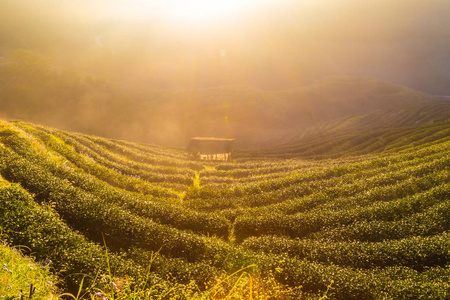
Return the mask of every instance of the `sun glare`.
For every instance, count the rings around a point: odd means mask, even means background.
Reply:
[[[213,23],[218,21],[223,18],[231,17],[257,9],[270,2],[274,3],[282,1],[280,0],[191,0],[167,0],[163,1],[153,0],[116,0],[114,8],[116,13],[133,17],[141,16],[142,17],[159,16],[176,23]]]
[[[192,0],[185,1],[179,0],[173,0],[171,1],[166,1],[164,7],[165,13],[174,15],[172,16],[195,21],[211,19],[228,15],[239,13],[255,5],[255,3],[260,2],[255,0]]]

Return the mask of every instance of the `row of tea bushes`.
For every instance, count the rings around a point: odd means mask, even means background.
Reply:
[[[312,293],[322,293],[332,281],[330,298],[346,300],[356,299],[447,299],[450,295],[450,283],[446,279],[450,274],[449,267],[435,267],[427,268],[422,272],[403,266],[395,266],[382,268],[362,269],[343,267],[332,264],[324,264],[296,258],[285,255],[260,254],[259,258],[262,274],[273,272],[279,282],[293,287],[301,284],[301,291]]]
[[[267,211],[283,213],[287,215],[291,215],[299,213],[311,212],[315,210],[320,210],[321,212],[330,211],[351,210],[358,207],[373,206],[379,203],[390,202],[394,199],[403,198],[428,189],[438,185],[448,178],[449,174],[448,170],[437,170],[435,172],[421,176],[407,178],[390,185],[379,184],[381,185],[368,184],[368,182],[376,178],[369,178],[365,183],[358,180],[350,184],[342,184],[341,186],[322,189],[305,197],[297,199],[284,201],[278,205],[274,205],[253,210],[256,213],[262,213]]]
[[[362,190],[372,187],[390,184],[399,180],[407,180],[409,176],[429,172],[434,165],[445,162],[445,158],[432,162],[442,156],[442,146],[440,147],[431,147],[422,151],[418,151],[413,154],[407,153],[392,157],[330,167],[322,170],[303,172],[294,172],[288,175],[276,179],[247,184],[232,185],[232,188],[218,190],[212,187],[206,186],[201,189],[190,191],[185,198],[187,207],[206,210],[217,209],[231,209],[241,207],[270,205],[305,196],[321,189],[329,187],[333,190],[333,194],[342,192],[346,188],[340,186],[351,183],[354,189]],[[359,190],[353,190],[354,194]]]
[[[117,171],[123,174],[140,178],[150,182],[165,183],[178,183],[184,185],[188,185],[192,184],[192,178],[196,175],[194,171],[188,169],[162,168],[155,169],[154,167],[147,164],[137,163],[126,159],[116,154],[112,154],[104,148],[93,143],[84,137],[73,134],[56,132],[54,135],[62,139],[67,144],[73,146],[76,151],[91,158],[98,163],[106,167]]]
[[[109,203],[82,190],[73,186],[69,183],[54,176],[44,169],[32,164],[12,153],[5,152],[7,156],[1,156],[5,166],[0,173],[8,180],[21,183],[29,192],[36,193],[38,201],[50,201],[61,216],[71,225],[96,241],[101,242],[103,233],[108,234],[112,240],[110,246],[116,249],[125,248],[134,245],[157,251],[164,244],[164,252],[171,255],[184,257],[189,260],[196,260],[209,255],[210,248],[208,242],[199,236],[164,225],[160,225],[147,218],[137,216],[116,205]],[[216,243],[222,245],[223,241]]]
[[[448,104],[447,104],[440,113],[443,117],[441,121],[426,125],[395,128],[385,128],[373,129],[368,131],[350,130],[346,132],[332,133],[320,136],[313,136],[303,139],[300,143],[281,146],[271,150],[262,150],[252,153],[253,156],[262,157],[266,159],[273,158],[291,158],[295,157],[300,158],[321,160],[331,158],[336,158],[363,155],[384,152],[394,152],[404,149],[410,149],[417,146],[420,147],[426,144],[432,144],[435,142],[449,137]],[[444,117],[446,111],[448,116]]]
[[[25,159],[21,164],[27,164],[31,161],[33,165],[29,168],[40,166],[40,170],[45,171],[46,176],[53,176],[65,184],[69,184],[81,192],[88,193],[90,197],[95,197],[99,199],[104,203],[108,203],[116,205],[137,215],[149,218],[159,223],[168,224],[176,228],[183,229],[192,230],[196,232],[226,237],[229,231],[229,221],[214,214],[207,214],[181,208],[153,197],[128,192],[114,188],[92,176],[82,172],[77,172],[75,168],[70,167],[64,160],[55,161],[48,158],[48,152],[43,155],[39,152],[35,150],[29,140],[17,135],[17,132],[12,131],[4,141],[11,149],[19,152]],[[13,160],[13,164],[18,162]],[[31,173],[26,176],[32,176]]]
[[[120,155],[123,155],[134,161],[157,166],[163,166],[186,169],[189,169],[197,171],[204,169],[204,165],[195,160],[191,160],[189,154],[182,150],[171,149],[166,147],[153,146],[147,146],[130,142],[118,140],[111,140],[98,137],[88,136],[87,138],[111,151]]]
[[[324,163],[304,161],[297,162],[286,160],[275,160],[268,163],[256,162],[248,163],[232,163],[213,165],[213,167],[201,171],[200,174],[204,183],[204,184],[225,183],[242,183],[254,181],[256,179],[264,180],[264,178],[277,178],[289,172],[323,167]]]
[[[311,236],[317,238],[322,238],[325,236],[337,241],[342,240],[348,241],[353,240],[375,242],[390,239],[396,239],[409,236],[420,235],[425,236],[440,233],[450,229],[450,224],[448,219],[450,216],[450,203],[448,202],[439,203],[422,212],[393,221],[382,221],[378,220],[370,221],[361,220],[347,226],[328,228],[325,233],[325,229]],[[448,199],[448,191],[446,197]]]
[[[70,137],[75,141],[91,149],[94,153],[99,154],[108,160],[132,168],[144,170],[149,172],[154,171],[163,174],[195,175],[195,171],[191,168],[180,166],[177,165],[178,161],[174,161],[173,165],[160,164],[156,163],[152,164],[142,162],[134,160],[132,155],[128,156],[125,146],[121,151],[113,151],[104,144],[107,142],[102,142],[102,139],[78,133],[56,130],[49,131],[49,132],[64,139],[64,137]],[[162,155],[157,156],[162,160],[167,159],[168,155]],[[109,143],[113,143],[111,140]]]
[[[106,182],[114,186],[122,188],[127,190],[139,192],[159,197],[170,197],[177,198],[178,194],[169,189],[163,188],[140,179],[133,177],[121,174],[118,172],[98,164],[87,157],[75,151],[73,147],[66,144],[61,140],[55,136],[35,129],[27,126],[27,131],[31,133],[43,141],[45,146],[65,157],[72,163],[86,172],[93,175]]]
[[[417,228],[418,232],[409,235],[419,234],[428,228],[430,234],[445,224],[446,210],[445,212],[446,202],[449,198],[449,184],[444,184],[405,198],[379,205],[338,211],[325,211],[315,210],[309,213],[302,213],[294,215],[286,215],[279,213],[257,215],[243,215],[237,218],[234,224],[234,234],[237,240],[241,241],[248,237],[268,234],[283,235],[293,237],[305,237],[321,230],[325,236],[329,231],[331,236],[338,237],[338,231],[346,232],[343,236],[349,237],[353,227],[358,229],[355,234],[382,238],[399,231],[398,226],[402,226],[407,233],[408,228]],[[410,206],[410,210],[398,212],[397,207]],[[419,223],[412,227],[415,221],[427,221],[428,227]],[[380,226],[385,228],[385,233],[380,232]],[[333,231],[330,227],[337,228]],[[406,234],[402,230],[402,235]]]
[[[256,251],[262,251],[267,253],[280,254],[286,254],[293,257],[318,262],[348,267],[368,269],[377,268],[384,268],[390,266],[405,266],[416,270],[421,271],[429,267],[434,267],[438,266],[445,267],[450,259],[450,235],[447,231],[441,234],[425,237],[419,236],[415,236],[397,240],[387,240],[373,243],[356,241],[350,242],[330,242],[329,240],[291,239],[278,236],[271,236],[253,237],[248,239],[243,242],[243,247]]]
[[[318,209],[321,213],[333,211],[342,211],[346,210],[353,211],[357,208],[362,209],[369,213],[378,214],[372,211],[385,210],[391,205],[396,205],[395,199],[403,198],[425,190],[438,185],[448,179],[449,173],[446,169],[419,177],[415,177],[390,185],[366,187],[368,189],[362,189],[358,187],[358,180],[351,184],[338,186],[339,187],[321,188],[307,196],[296,199],[287,200],[277,204],[262,207],[232,210],[225,210],[220,213],[233,221],[239,216],[254,215],[280,214],[287,215],[292,215],[300,213],[311,213]],[[361,191],[355,194],[356,189]],[[407,198],[408,202],[411,199]],[[392,204],[388,203],[395,202]]]
[[[59,215],[51,206],[43,204],[37,204],[29,193],[16,184],[0,184],[0,227],[2,231],[2,235],[10,244],[19,245],[23,249],[27,249],[34,257],[38,261],[49,266],[63,281],[52,283],[58,285],[61,291],[69,291],[76,295],[82,286],[86,292],[94,293],[96,288],[104,288],[103,277],[112,281],[114,278],[125,284],[131,284],[131,287],[148,296],[159,297],[166,294],[168,299],[175,296],[185,300],[190,293],[181,286],[177,289],[180,284],[191,284],[198,292],[194,293],[201,295],[199,288],[206,288],[205,284],[213,283],[217,277],[224,276],[224,272],[210,266],[205,262],[191,263],[175,258],[170,258],[141,249],[131,249],[125,253],[118,254],[108,251],[103,247],[90,241],[78,232],[74,231],[61,220]],[[106,235],[104,238],[107,246],[111,237]]]
[[[187,199],[185,206],[203,210],[228,209],[223,215],[239,215],[243,206],[251,214],[281,213],[286,214],[293,214],[318,209],[322,211],[327,210],[337,210],[361,206],[370,205],[377,202],[400,198],[419,192],[440,183],[440,180],[446,180],[439,171],[446,168],[447,158],[437,154],[432,154],[423,161],[419,159],[413,160],[414,164],[409,161],[398,163],[404,168],[393,167],[394,171],[387,167],[383,167],[375,172],[357,172],[325,180],[305,181],[273,192],[259,193],[244,195],[239,198],[214,197],[212,193],[210,198],[199,203],[199,198]]]
[[[88,241],[80,235],[70,230],[57,216],[50,207],[36,204],[27,192],[15,185],[7,187],[0,187],[0,194],[2,205],[0,209],[0,223],[5,232],[16,243],[20,243],[29,247],[38,255],[38,259],[52,258],[53,262],[53,268],[67,275],[77,272],[85,274],[103,274],[108,273],[108,263],[115,274],[135,276],[138,280],[147,273],[142,267],[123,257],[111,253],[107,254],[102,248]],[[292,286],[302,285],[301,290],[305,292],[318,293],[323,293],[329,283],[334,280],[332,285],[333,297],[337,299],[380,299],[384,296],[420,299],[420,294],[422,298],[435,299],[448,296],[448,282],[436,280],[436,274],[441,278],[450,275],[448,269],[436,268],[431,268],[422,273],[406,268],[395,267],[378,270],[364,271],[330,265],[331,266],[280,256],[253,254],[249,259],[258,260],[262,275],[272,272],[279,282]],[[221,274],[220,270],[215,270],[211,267],[207,267],[208,261],[200,262],[189,266],[181,261],[170,259],[160,258],[155,260],[154,268],[163,274],[170,270],[174,272],[174,278],[189,278],[190,274],[195,274],[201,278],[210,278],[216,274]],[[127,255],[133,256],[135,260],[144,263],[149,261],[147,252],[137,249]],[[166,285],[155,275],[151,275],[151,284],[156,290]],[[237,264],[235,256],[231,253],[227,261]],[[76,288],[78,283],[70,276],[66,277]],[[188,270],[177,265],[190,268]]]
[[[318,299],[333,280],[328,296],[337,299],[445,299],[450,297],[448,278],[450,274],[447,240],[450,227],[450,198],[449,141],[445,138],[394,153],[315,162],[265,160],[258,168],[259,161],[233,162],[229,164],[210,162],[193,162],[181,151],[92,137],[22,123],[0,125],[0,174],[10,181],[20,183],[23,187],[12,185],[27,194],[33,206],[50,212],[55,216],[48,219],[58,221],[95,248],[106,258],[106,251],[95,245],[106,241],[114,270],[126,277],[137,278],[147,273],[145,267],[151,262],[152,279],[164,286],[190,283],[190,279],[195,279],[200,292],[236,271],[249,281],[248,267],[255,270],[253,279],[262,278],[293,292],[287,299]],[[46,229],[41,232],[37,224],[30,227],[35,218],[43,224],[47,221],[35,217],[34,213],[10,214],[4,209],[1,221],[13,241],[37,248],[38,257],[48,257],[46,243],[57,248],[58,238],[65,246],[64,234]],[[122,189],[127,176],[116,171],[137,168],[152,170],[154,165],[162,177],[171,174],[189,174],[196,169],[194,185],[189,186],[186,198],[157,182],[152,185],[141,180],[132,181],[155,189],[147,194],[137,188]],[[90,275],[104,272],[107,267],[95,268],[95,263],[102,258],[84,242],[79,242],[86,250],[72,250],[81,263],[71,269],[79,268]],[[91,160],[75,150],[90,152],[95,158]],[[226,182],[218,190],[216,180]],[[174,170],[163,174],[170,163]],[[371,147],[361,139],[360,147]],[[66,262],[78,264],[74,257]],[[2,202],[15,198],[7,195]],[[23,207],[16,198],[16,207]]]
[[[68,287],[75,290],[78,286],[82,277],[75,274],[82,274],[89,275],[88,279],[101,275],[106,275],[111,270],[119,276],[132,276],[139,280],[145,272],[145,268],[140,267],[132,261],[111,253],[107,254],[103,248],[91,242],[79,233],[75,232],[61,220],[58,215],[50,206],[37,204],[29,194],[15,183],[7,186],[0,186],[0,225],[2,232],[11,244],[24,246],[31,250],[37,261],[52,260],[51,268],[55,270],[61,278],[65,278]],[[157,276],[151,275],[151,283],[155,284],[161,281]]]

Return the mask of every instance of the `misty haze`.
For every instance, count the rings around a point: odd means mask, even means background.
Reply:
[[[450,77],[450,2],[445,0],[420,1],[416,0],[165,0],[1,0],[0,5],[0,239],[0,298],[12,299],[446,299],[450,298]]]

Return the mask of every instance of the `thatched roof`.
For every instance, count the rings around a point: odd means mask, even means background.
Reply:
[[[209,137],[195,137],[190,140],[186,150],[194,153],[209,154],[232,153],[232,143],[234,139],[217,138]]]

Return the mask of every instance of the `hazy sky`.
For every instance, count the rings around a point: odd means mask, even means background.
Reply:
[[[375,79],[402,85],[431,94],[450,95],[450,0],[276,0],[222,1],[218,4],[199,0],[182,2],[131,0],[0,0],[0,114],[77,131],[114,137],[179,146],[192,136],[222,136],[239,138],[241,143],[258,143],[270,135],[279,138],[280,131],[302,130],[309,126],[358,113],[351,109],[380,104],[384,95],[395,92],[391,99],[402,102],[422,97],[415,93]]]
[[[276,0],[183,1],[179,0],[97,0],[93,1],[53,0],[2,0],[0,14],[0,47],[34,49],[71,68],[79,68],[118,80],[128,80],[152,88],[204,87],[233,84],[250,85],[265,89],[279,89],[296,87],[328,75],[358,75],[378,78],[434,94],[450,94],[450,1],[446,0]]]

